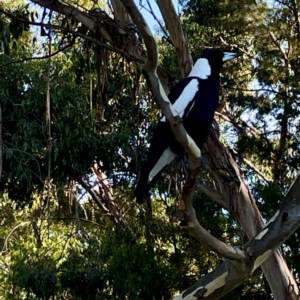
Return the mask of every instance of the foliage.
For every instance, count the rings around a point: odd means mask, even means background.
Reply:
[[[17,299],[25,295],[27,299],[50,299],[54,295],[63,299],[162,299],[171,299],[172,295],[195,281],[199,274],[205,274],[218,262],[218,258],[212,253],[207,253],[201,245],[190,239],[185,230],[169,222],[168,216],[165,212],[167,207],[159,202],[155,202],[155,215],[150,217],[141,212],[131,210],[129,221],[129,230],[116,232],[108,222],[105,228],[98,225],[104,222],[104,217],[99,210],[93,210],[87,202],[79,210],[79,217],[84,217],[84,210],[87,215],[95,215],[92,223],[82,221],[73,217],[76,207],[64,207],[66,197],[59,191],[49,212],[53,218],[47,220],[45,212],[41,214],[37,220],[38,231],[42,239],[42,243],[39,247],[38,238],[34,233],[34,226],[30,221],[37,212],[37,201],[32,208],[19,210],[22,215],[15,220],[6,223],[5,230],[1,232],[1,236],[9,234],[10,230],[14,230],[14,234],[8,240],[9,251],[2,252],[1,265],[7,268],[1,268],[0,278],[7,278],[0,295],[5,299]],[[2,199],[1,213],[10,211],[11,202],[7,200]],[[27,221],[30,226],[20,226],[16,229],[19,220]],[[13,289],[5,288],[11,284]]]
[[[50,59],[40,59],[49,53],[48,39],[31,30],[25,22],[0,14],[0,102],[3,113],[3,172],[1,180],[0,217],[1,282],[0,297],[4,299],[157,299],[168,299],[214,269],[221,260],[218,256],[194,241],[171,219],[177,203],[168,192],[169,176],[162,176],[154,195],[152,215],[147,209],[133,205],[132,188],[147,153],[152,130],[160,114],[153,102],[139,71],[118,54],[109,52],[92,43],[63,32],[51,31],[51,50],[59,52]],[[292,181],[299,163],[299,39],[290,5],[279,2],[183,0],[182,19],[193,57],[197,58],[205,47],[215,47],[242,52],[242,58],[224,66],[218,120],[220,124],[222,141],[234,150],[243,170],[243,174],[266,221],[274,214],[283,195]],[[126,213],[127,228],[124,232],[116,230],[101,211],[97,210],[83,195],[81,191],[73,191],[69,183],[91,173],[90,164],[97,160],[113,185],[115,197],[119,205]],[[201,193],[196,193],[194,201],[199,220],[213,235],[226,243],[241,244],[245,242],[242,231],[228,213]],[[261,274],[258,270],[251,278],[229,294],[223,299],[265,299]],[[160,49],[160,61],[173,77],[180,78],[174,48],[163,40],[158,42]],[[15,5],[1,4],[1,8],[23,19],[39,19],[40,12],[35,12],[21,1]],[[298,270],[298,231],[282,248],[289,264],[294,270]],[[50,64],[51,126],[51,145],[48,140],[45,120],[47,73]],[[49,15],[53,23],[84,32],[93,38],[94,34],[57,14]],[[85,8],[93,8],[93,2],[85,2]],[[203,171],[202,180],[207,180],[207,173]],[[268,181],[260,176],[257,170],[264,174]],[[64,195],[67,186],[69,190],[68,198]],[[49,178],[49,155],[51,161]],[[246,160],[257,168],[250,167]]]

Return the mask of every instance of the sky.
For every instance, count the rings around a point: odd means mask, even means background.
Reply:
[[[144,10],[142,7],[141,11],[152,31],[157,27],[157,22],[149,12],[144,8]],[[154,13],[159,20],[163,22],[161,23],[164,24],[163,19],[155,0],[149,0],[148,2],[149,2],[152,8]],[[135,1],[139,8],[142,4],[143,5],[147,8],[148,8],[148,3],[147,5],[147,0],[135,0]],[[176,11],[178,12],[178,0],[172,0],[174,6]]]

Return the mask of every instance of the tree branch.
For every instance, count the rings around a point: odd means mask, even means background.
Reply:
[[[286,147],[287,138],[288,130],[288,122],[289,118],[288,117],[288,111],[290,111],[290,105],[287,98],[283,94],[284,100],[283,99],[284,105],[284,109],[281,120],[281,126],[279,143],[277,148],[276,151],[274,159],[273,180],[276,181],[280,178],[281,172],[282,171],[280,168],[281,163],[283,154]],[[286,94],[286,92],[284,88],[282,93]]]
[[[83,11],[81,11],[75,7],[66,5],[58,1],[48,0],[31,0],[32,2],[41,6],[57,12],[65,15],[73,19],[79,23],[83,23],[90,30],[94,32],[97,24],[93,17],[87,13]],[[108,33],[104,27],[100,27],[101,36],[107,40],[110,44],[113,44],[113,41]]]
[[[143,38],[147,49],[148,58],[144,68],[145,75],[154,97],[167,119],[176,138],[185,149],[188,154],[190,159],[190,163],[189,167],[194,170],[198,168],[199,166],[200,151],[190,136],[186,133],[181,120],[176,114],[161,84],[157,75],[158,53],[155,41],[150,29],[141,13],[137,8],[133,0],[122,0],[122,2],[131,16],[132,20],[137,26],[139,32]]]
[[[89,36],[74,30],[73,29],[60,26],[56,25],[48,24],[41,22],[34,22],[17,17],[12,14],[1,9],[0,8],[0,12],[1,12],[11,18],[27,24],[49,28],[50,28],[64,32],[67,32],[79,37],[80,37],[85,40],[88,40],[109,50],[120,54],[126,58],[131,61],[134,61],[140,63],[144,63],[144,59],[135,55],[132,55],[126,51],[123,50],[118,47],[112,46],[107,44],[107,43],[99,41],[99,39],[95,38]],[[66,49],[72,45],[68,45],[64,48],[62,48],[52,54],[51,56],[53,56]],[[37,59],[49,58],[49,55],[37,58],[30,58],[22,59],[24,60]],[[20,62],[23,60],[20,60],[16,62]],[[6,64],[1,65],[5,67]]]
[[[239,252],[244,252],[244,260],[227,260],[220,264],[214,271],[203,277],[196,283],[173,300],[203,299],[210,300],[219,298],[231,290],[254,272],[257,267],[273,254],[277,255],[279,253],[274,250],[287,240],[290,235],[299,227],[300,215],[300,176],[298,176],[292,185],[287,195],[282,202],[279,211],[273,217],[266,226],[247,243],[242,247],[237,248]],[[290,282],[288,288],[295,292],[294,296],[290,297],[291,293],[286,293],[285,299],[298,299],[297,292],[298,288],[295,282]]]
[[[269,37],[270,36],[273,43],[278,49],[282,54],[285,61],[288,62],[288,58],[286,53],[284,49],[282,47],[280,43],[276,38],[273,32],[271,30],[269,33]]]
[[[102,171],[99,166],[95,161],[92,167],[93,174],[94,173],[98,180],[99,193],[97,193],[101,199],[102,199],[110,213],[110,216],[113,222],[119,229],[123,229],[127,227],[126,221],[125,220],[124,215],[116,203],[112,188],[106,176]]]
[[[13,64],[21,63],[27,61],[33,60],[37,60],[46,59],[54,56],[58,54],[71,47],[71,45],[68,45],[52,53],[50,54],[52,55],[47,55],[39,57],[30,57],[24,58],[20,60],[13,60],[9,62],[5,63],[1,65],[0,64],[0,68],[1,68],[8,65]]]
[[[95,225],[103,228],[108,228],[103,225],[99,223],[95,222],[92,221],[87,219],[74,217],[49,217],[45,218],[41,218],[41,220],[56,220],[60,221],[69,220],[77,220],[79,219],[80,221]]]
[[[186,77],[189,73],[192,68],[193,64],[192,58],[189,51],[186,37],[182,29],[181,23],[179,18],[176,12],[172,0],[156,0],[157,3],[164,19],[167,29],[170,34],[170,38],[175,48],[178,60],[179,65],[182,75],[182,77]]]
[[[241,157],[243,158],[241,158],[244,163],[256,173],[257,173],[257,175],[261,177],[264,181],[268,183],[272,182],[272,180],[265,176],[267,175],[264,174],[255,167],[250,161],[245,158]]]
[[[199,184],[199,190],[202,192],[214,201],[221,205],[222,206],[226,209],[229,210],[228,205],[226,199],[227,198],[224,198],[220,192],[216,190],[206,186],[203,184]]]
[[[166,38],[172,45],[172,42],[170,41],[168,33],[163,26],[156,16],[153,10],[149,0],[146,0],[147,4],[149,8],[148,10],[144,5],[142,7],[150,13],[158,24],[159,24],[160,29],[161,29],[165,36],[165,40]]]
[[[220,269],[222,269],[224,265],[222,265],[215,271],[204,277],[205,284],[201,287],[201,293],[203,294],[195,294],[195,288],[191,287],[194,291],[186,294],[185,296],[178,299],[186,298],[186,296],[191,296],[191,293],[198,299],[201,295],[205,295],[206,299],[218,299],[217,295],[224,295],[224,290],[228,291],[236,285],[242,282],[244,273],[244,278],[248,277],[253,269],[245,268],[244,262],[240,263],[230,261],[231,267],[225,268],[226,271],[220,274]],[[234,165],[234,161],[228,155],[229,163],[234,173],[234,177],[237,177],[237,182],[231,179],[228,183],[229,191],[238,184],[238,188],[233,191],[237,194],[241,192],[247,204],[250,198],[253,203],[253,209],[255,218],[250,219],[252,216],[245,219],[243,223],[250,220],[254,225],[245,227],[249,230],[247,234],[254,236],[259,228],[258,224],[258,220],[262,221],[261,217],[257,208],[255,205],[254,200],[249,193],[249,191],[242,182],[238,173],[238,168]],[[239,211],[239,205],[237,204],[237,200],[240,196],[231,195],[229,203],[230,211],[237,212]],[[193,209],[189,206],[190,202],[190,196],[193,185],[191,182],[190,192],[183,194],[185,209],[188,213]],[[142,19],[134,18],[132,13],[129,11],[134,21],[138,26],[140,21],[143,25],[145,21]],[[235,280],[231,280],[233,270],[237,271]],[[255,264],[258,266],[264,259],[260,258],[260,262]],[[221,144],[219,149],[223,152],[223,147]],[[157,52],[154,51],[155,59],[157,58]],[[152,56],[149,50],[148,54],[148,58]],[[277,293],[276,287],[272,286],[274,291]],[[210,290],[207,294],[207,288],[210,287]],[[149,45],[146,42],[147,50]],[[215,276],[215,279],[212,279],[211,276]],[[154,90],[152,84],[152,91],[156,91]],[[197,293],[199,292],[199,287],[196,292]],[[126,7],[125,0],[123,2]],[[127,9],[131,9],[131,7],[127,7]],[[267,253],[266,257],[268,257],[269,253]],[[237,264],[239,264],[239,268],[237,268]],[[217,158],[214,155],[214,160]],[[267,269],[263,270],[267,272]],[[204,289],[205,293],[202,293]],[[230,274],[229,277],[226,275]],[[151,77],[149,81],[151,82]],[[270,276],[268,278],[270,281]],[[271,275],[269,271],[269,275]]]
[[[16,226],[11,230],[7,236],[4,241],[4,245],[1,251],[0,250],[0,255],[1,255],[7,251],[8,251],[8,241],[9,237],[13,234],[14,231],[20,227],[31,223],[30,221],[24,221],[26,222],[22,222]]]
[[[98,197],[95,192],[89,184],[88,185],[82,177],[79,181],[79,182],[86,190],[90,195],[94,201],[102,211],[108,215],[110,214],[108,209],[104,206]]]
[[[227,200],[229,209],[232,215],[239,223],[241,227],[249,239],[253,239],[265,226],[262,217],[248,188],[236,172],[237,166],[229,151],[220,143],[217,132],[213,129],[205,145],[209,150],[202,153],[211,169],[210,174],[213,179],[219,186],[221,192]],[[271,288],[275,299],[279,300],[283,299],[287,300],[298,299],[299,290],[295,281],[279,250],[273,250],[268,258],[261,265],[261,266]],[[219,172],[219,170],[225,168],[226,172]],[[201,281],[209,283],[210,281]]]

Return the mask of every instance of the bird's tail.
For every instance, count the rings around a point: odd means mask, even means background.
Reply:
[[[149,193],[150,189],[157,180],[161,173],[170,162],[172,162],[177,155],[171,148],[166,146],[159,150],[159,156],[157,151],[154,155],[150,155],[146,164],[142,168],[139,180],[137,185],[136,192],[137,203],[143,203],[146,199]]]

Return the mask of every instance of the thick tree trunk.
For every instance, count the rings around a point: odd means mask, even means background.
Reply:
[[[238,221],[248,238],[251,239],[265,226],[264,222],[249,189],[241,178],[239,168],[229,151],[219,141],[217,133],[213,129],[205,146],[203,154],[206,164],[208,165],[210,174],[213,180],[218,183],[219,191],[222,195],[212,194],[208,195],[214,199],[220,196],[224,199],[226,204],[222,203],[226,209],[228,209],[233,217]],[[298,287],[293,276],[290,271],[281,253],[280,249],[276,249],[273,253],[261,266],[274,296],[276,300],[284,299],[286,300],[298,299],[299,292]]]

